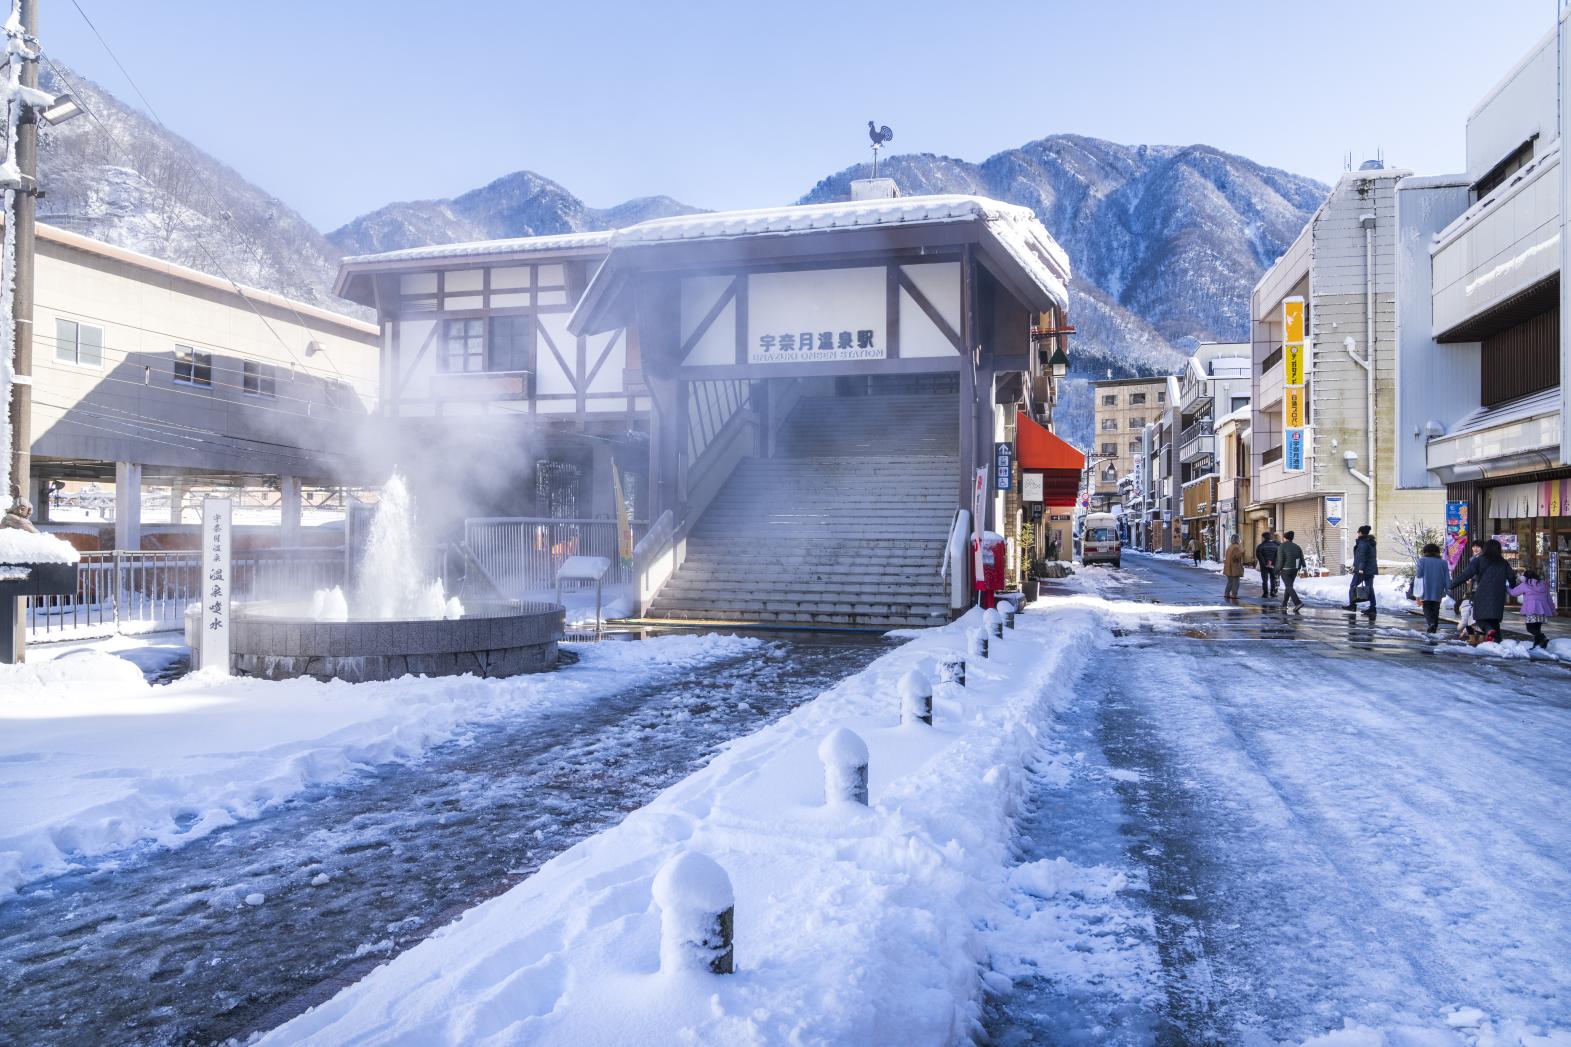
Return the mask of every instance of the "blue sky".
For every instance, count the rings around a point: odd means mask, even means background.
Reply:
[[[826,174],[867,158],[866,120],[892,125],[895,150],[941,153],[974,161],[1051,133],[1073,132],[1131,143],[1208,144],[1329,182],[1350,150],[1356,163],[1383,149],[1388,162],[1429,174],[1461,169],[1465,114],[1553,23],[1555,0],[1333,0],[1287,4],[1275,0],[1040,2],[641,3],[317,0],[222,3],[199,0],[78,0],[168,125],[327,229],[391,200],[454,195],[522,167],[555,179],[596,207],[659,192],[712,209],[789,203]],[[132,91],[69,0],[42,3],[41,37],[52,54],[131,101]]]

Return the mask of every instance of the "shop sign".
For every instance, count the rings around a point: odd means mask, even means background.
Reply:
[[[1518,534],[1514,533],[1507,533],[1497,534],[1490,536],[1495,540],[1499,542],[1504,552],[1513,553],[1519,552],[1519,545]]]
[[[1284,343],[1301,343],[1304,339],[1304,312],[1305,302],[1302,296],[1291,296],[1283,301]]]
[[[1284,387],[1284,425],[1289,428],[1301,428],[1306,426],[1304,389],[1302,385],[1289,385]]]
[[[1283,467],[1285,472],[1304,472],[1309,429],[1304,428],[1289,428],[1284,432]]]
[[[1289,386],[1302,386],[1305,379],[1305,346],[1301,343],[1289,343],[1284,346],[1284,385]]]
[[[1044,501],[1044,479],[1043,474],[1034,472],[1027,472],[1022,474],[1022,501],[1029,503],[1040,503]]]
[[[1007,442],[999,442],[995,444],[994,457],[994,486],[996,491],[1008,491],[1013,489],[1013,445]]]
[[[1451,500],[1446,502],[1445,533],[1443,555],[1450,569],[1455,571],[1462,556],[1468,545],[1468,518],[1469,506],[1466,500]]]
[[[1344,496],[1329,496],[1325,498],[1326,512],[1326,519],[1328,524],[1333,527],[1340,527],[1344,518]]]
[[[219,497],[205,497],[203,501],[202,519],[201,618],[200,660],[203,670],[228,675],[230,671],[230,606],[233,575],[231,561],[232,499]]]

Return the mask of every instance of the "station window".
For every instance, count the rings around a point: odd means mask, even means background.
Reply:
[[[103,358],[103,329],[69,320],[56,318],[55,360],[87,367],[102,368]]]
[[[248,394],[266,397],[276,397],[277,367],[248,360],[243,362],[243,391]]]
[[[175,348],[175,357],[173,377],[177,383],[208,387],[212,386],[212,353],[177,344]]]
[[[445,321],[442,363],[442,370],[450,372],[479,372],[485,370],[485,320],[477,318],[469,319],[450,319]]]
[[[532,315],[515,316],[497,316],[490,318],[488,342],[486,353],[488,371],[529,371],[533,369],[535,320]]]

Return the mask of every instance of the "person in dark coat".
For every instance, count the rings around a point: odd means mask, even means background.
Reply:
[[[1257,566],[1260,574],[1263,598],[1273,598],[1277,595],[1279,583],[1276,567],[1276,556],[1279,545],[1273,532],[1267,531],[1263,539],[1257,546],[1256,552]]]
[[[1290,601],[1294,604],[1295,610],[1302,612],[1303,602],[1294,589],[1297,576],[1306,563],[1302,549],[1294,541],[1294,531],[1287,531],[1284,536],[1285,540],[1278,547],[1276,558],[1277,573],[1281,576],[1283,586],[1282,609],[1285,613]]]
[[[1353,568],[1346,610],[1356,611],[1363,598],[1359,594],[1360,585],[1366,586],[1369,606],[1366,613],[1372,617],[1376,614],[1375,579],[1378,572],[1376,541],[1371,532],[1371,527],[1367,524],[1359,527],[1353,551]]]
[[[1442,598],[1450,588],[1449,575],[1438,544],[1431,543],[1424,546],[1421,556],[1415,564],[1413,581],[1409,589],[1409,595],[1421,602],[1426,623],[1426,633],[1433,634],[1437,632]]]
[[[1466,568],[1452,580],[1458,586],[1470,581],[1474,583],[1472,602],[1475,619],[1488,641],[1498,641],[1500,626],[1505,613],[1508,590],[1518,584],[1517,572],[1504,557],[1500,541],[1491,538],[1484,545],[1481,555],[1472,559]]]

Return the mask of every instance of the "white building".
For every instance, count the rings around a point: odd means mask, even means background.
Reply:
[[[1397,278],[1397,183],[1410,172],[1385,169],[1376,163],[1343,176],[1291,246],[1261,278],[1252,295],[1251,518],[1277,531],[1293,530],[1312,565],[1340,573],[1350,562],[1353,533],[1368,522],[1381,542],[1382,559],[1396,559],[1396,525],[1418,522],[1438,529],[1443,524],[1444,500],[1439,491],[1403,486],[1397,472]],[[1290,300],[1303,302],[1304,349],[1303,402],[1305,438],[1301,468],[1284,450],[1289,395],[1285,380],[1284,307]]]
[[[1499,537],[1514,561],[1555,573],[1561,611],[1571,610],[1571,473],[1563,398],[1568,342],[1559,317],[1566,293],[1559,276],[1566,250],[1561,202],[1567,181],[1560,160],[1561,129],[1557,123],[1557,83],[1561,76],[1553,31],[1537,43],[1466,118],[1467,171],[1455,177],[1404,180],[1398,189],[1402,235],[1398,266],[1404,296],[1399,314],[1401,394],[1396,414],[1402,482],[1444,491],[1452,529],[1465,522],[1467,537]]]
[[[41,521],[47,522],[52,481],[86,481],[115,489],[113,531],[98,540],[124,550],[141,548],[144,522],[176,530],[184,517],[194,527],[199,493],[208,489],[276,490],[283,545],[298,543],[303,490],[377,481],[358,472],[354,442],[376,404],[377,328],[368,323],[41,224],[37,228],[31,495]],[[143,489],[156,490],[166,519],[143,521]]]

